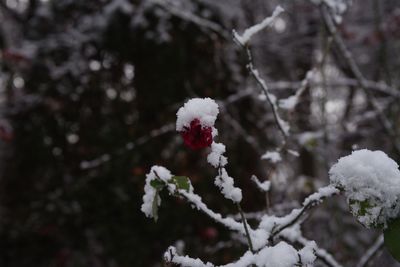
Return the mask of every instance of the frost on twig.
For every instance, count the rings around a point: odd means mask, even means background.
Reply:
[[[281,161],[283,159],[278,151],[268,151],[262,155],[261,158],[262,159],[270,161],[272,163],[276,163]]]
[[[307,72],[305,78],[302,80],[301,85],[298,91],[293,95],[285,99],[283,99],[279,100],[279,107],[283,109],[290,110],[290,111],[294,110],[299,101],[300,98],[307,88],[307,87],[315,75],[316,71],[317,70],[313,69]]]
[[[285,140],[289,135],[290,126],[289,125],[286,121],[281,118],[278,112],[277,101],[275,95],[274,95],[270,92],[268,87],[266,83],[259,73],[258,70],[255,69],[251,60],[251,56],[249,56],[249,65],[248,65],[250,72],[260,86],[264,95],[265,95],[267,100],[270,105],[271,106],[275,121]],[[248,51],[248,55],[252,55],[249,49],[247,47]]]
[[[269,191],[271,186],[271,182],[267,180],[263,182],[261,182],[254,174],[251,178],[251,179],[257,186],[262,192],[267,192]]]
[[[313,246],[313,252],[317,258],[324,262],[326,266],[333,267],[342,267],[342,265],[335,260],[333,256],[324,249],[317,246],[317,244],[313,241],[307,240],[304,236],[303,238],[301,231],[300,226],[301,225],[297,224],[293,226],[282,231],[279,235],[279,237],[293,244],[298,244],[302,246],[306,246],[309,245]]]
[[[245,46],[250,40],[253,35],[270,26],[274,21],[284,10],[281,6],[277,6],[271,16],[266,18],[260,23],[252,26],[244,31],[242,35],[239,35],[235,30],[234,33],[234,38],[243,46]]]
[[[336,187],[329,185],[321,188],[316,192],[307,197],[302,203],[302,207],[297,209],[293,209],[289,214],[283,217],[278,217],[265,215],[262,219],[259,225],[259,229],[263,229],[270,233],[270,239],[271,239],[278,235],[282,231],[287,228],[295,224],[305,213],[309,209],[315,205],[321,203],[324,199],[332,196],[339,193],[339,191]]]
[[[259,85],[262,91],[262,95],[268,102],[271,106],[275,122],[281,132],[284,139],[284,144],[289,135],[289,131],[290,127],[288,123],[281,118],[278,112],[277,101],[275,96],[270,92],[268,87],[266,83],[262,78],[257,70],[254,66],[253,61],[253,57],[250,49],[248,43],[252,35],[253,35],[271,24],[278,15],[284,11],[279,5],[273,13],[271,17],[266,18],[263,22],[247,29],[242,36],[233,31],[234,40],[244,49],[248,57],[248,63],[247,67],[250,73]]]
[[[234,182],[233,178],[229,176],[224,166],[228,163],[227,158],[223,154],[225,151],[225,145],[218,143],[213,142],[211,146],[211,151],[207,158],[208,161],[213,167],[218,168],[218,174],[215,179],[215,185],[220,189],[222,194],[228,199],[232,200],[233,202],[238,203],[242,200],[242,190],[234,186]]]

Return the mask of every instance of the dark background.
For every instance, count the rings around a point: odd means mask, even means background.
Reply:
[[[357,147],[383,150],[398,161],[400,155],[393,147],[393,136],[386,135],[344,60],[333,45],[329,50],[325,71],[328,82],[322,90],[309,87],[295,111],[283,116],[291,123],[293,139],[303,140],[305,132],[315,133],[304,142],[292,142],[292,147],[300,152],[299,158],[285,156],[283,164],[271,164],[259,158],[263,153],[276,147],[280,139],[269,106],[258,98],[259,90],[246,71],[246,55],[232,42],[231,29],[242,30],[271,14],[278,1],[286,10],[277,26],[256,36],[252,48],[255,55],[255,63],[279,99],[293,94],[308,70],[314,67],[328,37],[319,9],[309,1],[199,0],[188,1],[90,0],[0,1],[0,266],[14,267],[35,266],[162,266],[162,253],[178,240],[184,240],[187,254],[221,264],[236,260],[246,248],[236,241],[219,250],[214,247],[220,241],[232,240],[229,233],[179,199],[164,195],[157,224],[140,212],[145,175],[153,164],[163,165],[176,174],[189,176],[196,190],[210,207],[224,214],[236,213],[235,207],[221,196],[213,184],[215,170],[206,163],[207,150],[192,151],[185,147],[174,126],[177,109],[190,97],[210,97],[220,101],[221,111],[217,124],[219,141],[227,144],[228,170],[244,193],[243,207],[248,213],[265,209],[265,198],[250,181],[251,175],[273,180],[272,204],[288,204],[276,213],[284,214],[315,189],[327,183],[327,170],[336,159]],[[373,92],[398,134],[400,126],[398,100],[385,91],[399,91],[400,2],[393,0],[357,0],[346,12],[339,31],[368,80],[376,83]],[[329,201],[313,213],[305,233],[337,257],[344,265],[353,266],[379,232],[362,229],[349,214],[342,198]],[[371,266],[396,266],[384,250]]]

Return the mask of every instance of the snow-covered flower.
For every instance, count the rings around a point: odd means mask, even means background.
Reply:
[[[192,149],[196,150],[201,148],[208,147],[212,144],[213,140],[212,133],[212,128],[207,126],[202,126],[199,119],[195,119],[190,122],[190,127],[184,126],[183,131],[181,131],[181,135],[183,138],[185,145]]]
[[[213,139],[217,134],[217,130],[213,127],[219,111],[218,106],[216,102],[209,98],[193,98],[184,104],[184,106],[179,109],[177,113],[176,130],[181,133],[185,144],[192,149],[199,149],[211,146]]]

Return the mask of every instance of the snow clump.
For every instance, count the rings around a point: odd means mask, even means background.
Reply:
[[[213,127],[218,114],[219,114],[219,109],[217,103],[213,99],[209,98],[193,98],[186,102],[183,107],[180,108],[177,113],[176,130],[180,132],[185,130],[185,127],[188,128],[190,127],[190,124],[193,120],[198,119],[203,127]]]
[[[161,166],[153,166],[150,171],[146,176],[146,183],[144,189],[145,193],[143,197],[143,203],[141,207],[141,211],[147,216],[145,217],[152,218],[153,216],[153,201],[157,201],[156,205],[160,207],[161,201],[161,200],[158,196],[156,200],[155,198],[157,193],[155,188],[151,185],[151,181],[156,179],[160,179],[164,182],[170,186],[174,186],[168,183],[172,176],[171,172],[167,169]]]
[[[388,220],[398,217],[400,213],[400,173],[398,164],[381,151],[372,151],[365,149],[355,151],[350,155],[340,158],[336,164],[331,167],[329,174],[331,183],[339,188],[344,190],[351,211],[364,226],[368,227],[386,227]]]

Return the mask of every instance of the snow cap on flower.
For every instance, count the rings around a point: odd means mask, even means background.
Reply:
[[[198,149],[210,146],[213,141],[213,137],[217,134],[217,130],[213,127],[218,114],[219,113],[218,106],[215,101],[209,98],[194,98],[185,103],[185,105],[178,110],[177,115],[176,129],[180,132],[186,145],[192,149]]]
[[[185,127],[189,128],[190,124],[193,120],[198,119],[201,126],[204,127],[213,127],[219,111],[217,103],[211,98],[193,98],[186,102],[183,107],[180,108],[177,113],[176,130],[180,132],[184,130]]]

